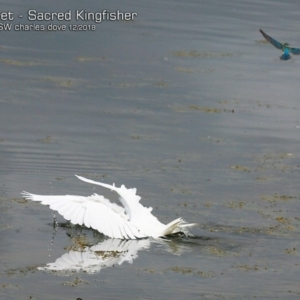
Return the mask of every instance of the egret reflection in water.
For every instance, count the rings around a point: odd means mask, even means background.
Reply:
[[[125,240],[107,238],[105,237],[95,245],[89,247],[84,245],[89,243],[87,237],[84,235],[79,235],[71,237],[73,244],[70,250],[55,260],[55,262],[49,263],[42,267],[38,267],[39,270],[65,276],[80,272],[85,272],[89,274],[99,273],[102,269],[122,265],[124,262],[131,263],[138,257],[138,252],[141,251],[149,250],[152,244],[155,252],[167,252],[173,255],[179,256],[186,252],[194,251],[195,247],[199,250],[201,248],[205,248],[210,241],[210,239],[197,237],[185,241],[179,236],[175,236],[169,239],[147,239]]]
[[[71,250],[60,257],[53,263],[49,263],[43,267],[39,267],[38,270],[58,272],[60,274],[67,275],[70,273],[83,271],[89,274],[101,272],[99,271],[104,268],[120,265],[125,262],[132,263],[138,256],[138,251],[148,249],[150,245],[150,239],[132,240],[106,239],[95,245],[76,250]]]

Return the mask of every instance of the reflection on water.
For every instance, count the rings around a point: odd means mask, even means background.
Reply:
[[[67,233],[72,243],[67,249],[67,252],[53,262],[49,263],[42,267],[38,267],[38,270],[53,272],[60,275],[70,275],[77,272],[85,272],[89,274],[94,274],[99,272],[104,268],[117,266],[123,264],[124,262],[131,263],[138,257],[138,252],[149,249],[151,244],[157,249],[179,256],[186,252],[191,252],[193,248],[201,246],[204,248],[208,245],[207,243],[210,238],[192,237],[186,237],[180,234],[173,235],[168,238],[152,239],[123,240],[108,238],[90,229],[86,230],[80,226],[75,226],[69,223],[59,224],[54,222],[54,227],[53,234],[50,245],[51,249],[54,245],[54,241],[59,227],[70,228]],[[93,234],[93,239],[88,235]]]
[[[38,268],[38,270],[45,271],[59,275],[67,276],[76,273],[84,272],[88,274],[93,274],[98,273],[104,268],[119,266],[125,262],[132,264],[138,257],[138,252],[147,250],[151,247],[154,252],[163,254],[167,252],[173,255],[179,256],[185,253],[197,252],[205,255],[210,254],[221,256],[229,256],[236,255],[237,248],[241,248],[241,245],[233,244],[229,240],[220,242],[219,238],[194,236],[187,237],[181,234],[172,235],[166,238],[152,239],[152,238],[132,240],[124,240],[108,238],[98,232],[79,226],[75,226],[69,223],[55,224],[50,246],[54,247],[54,241],[57,230],[60,227],[69,229],[66,233],[69,237],[71,241],[71,245],[66,248],[67,252],[53,262],[49,263],[44,266]]]
[[[151,242],[147,239],[137,240],[106,239],[101,242],[91,247],[86,247],[81,250],[71,250],[60,257],[53,263],[49,263],[44,267],[39,267],[38,270],[53,271],[59,271],[60,274],[68,275],[69,273],[83,271],[90,274],[99,272],[103,268],[120,265],[124,262],[132,263],[138,256],[138,251],[149,248]]]

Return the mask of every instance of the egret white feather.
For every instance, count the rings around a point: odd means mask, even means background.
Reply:
[[[151,237],[156,238],[180,232],[188,235],[187,227],[191,227],[197,225],[194,223],[188,224],[181,218],[176,219],[166,225],[162,223],[151,213],[152,208],[145,207],[139,203],[141,197],[136,194],[136,188],[127,189],[123,184],[120,188],[115,186],[95,181],[76,175],[80,180],[107,188],[118,193],[120,201],[123,207],[111,202],[107,199],[100,195],[94,194],[88,197],[69,195],[49,196],[32,194],[24,191],[22,194],[25,199],[41,202],[42,204],[47,205],[53,210],[57,211],[67,220],[74,224],[84,225],[92,228],[112,238],[125,239],[133,239]]]

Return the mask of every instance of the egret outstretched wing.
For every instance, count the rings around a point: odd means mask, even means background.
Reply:
[[[137,226],[140,226],[140,224],[148,224],[147,227],[164,225],[159,222],[157,218],[151,214],[152,207],[145,207],[139,203],[141,197],[136,194],[136,188],[126,188],[123,184],[119,188],[114,185],[111,185],[95,181],[76,175],[76,177],[85,182],[86,182],[104,187],[114,191],[120,195],[119,199],[123,206],[131,222],[138,224]],[[143,229],[147,230],[146,228]]]
[[[48,196],[31,194],[26,192],[22,192],[23,197],[29,200],[40,202],[45,205],[49,205],[51,209],[55,210],[67,220],[74,224],[85,225],[86,227],[90,227],[110,237],[122,239],[133,239],[146,237],[146,235],[140,232],[128,219],[128,215],[126,215],[124,209],[120,206],[109,201],[102,196],[95,194],[88,197],[68,195],[56,196]]]
[[[275,47],[278,49],[282,50],[283,46],[282,44],[274,39],[268,35],[262,30],[260,29],[261,34],[263,35],[265,39],[269,42]]]

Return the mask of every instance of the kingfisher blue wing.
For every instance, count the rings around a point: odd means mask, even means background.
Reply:
[[[300,49],[298,48],[290,48],[291,53],[295,55],[300,55]]]
[[[269,42],[275,47],[278,49],[282,50],[283,49],[283,45],[279,42],[274,39],[266,34],[263,30],[260,29],[261,34],[263,35],[265,39]],[[293,48],[291,49],[299,50],[300,50],[300,49]],[[300,53],[298,53],[296,54],[300,54]]]

